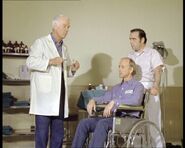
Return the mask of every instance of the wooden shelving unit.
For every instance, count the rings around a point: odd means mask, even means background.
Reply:
[[[6,109],[29,109],[31,107],[29,106],[10,106],[10,107]]]
[[[6,57],[28,57],[29,54],[27,53],[3,53],[3,56]]]
[[[16,131],[15,129],[11,135],[3,135],[3,140],[6,141],[12,142],[15,141],[13,142],[17,141],[24,140],[29,140],[33,141],[34,139],[35,132],[33,130],[33,132],[29,129],[16,129]]]
[[[13,129],[13,133],[10,135],[2,135],[3,139],[3,141],[9,141],[11,142],[25,140],[29,140],[33,141],[34,139],[34,131],[31,131],[31,127],[30,129]],[[15,105],[17,106],[3,107],[3,113],[8,114],[16,114],[14,115],[21,113],[28,115],[29,115],[29,110],[30,106],[28,104],[27,106]],[[17,86],[23,86],[30,85],[30,80],[17,79],[13,79],[9,78],[7,79],[3,79],[3,85],[8,85],[13,87],[17,87],[19,89]],[[17,60],[21,58],[22,60],[22,58],[26,59],[27,58],[29,54],[27,53],[3,53],[3,58],[7,58],[9,60]],[[20,119],[20,122],[22,122],[22,119]],[[12,62],[13,64],[13,61]],[[24,119],[23,120],[24,122]],[[11,127],[11,124],[10,125]]]
[[[23,140],[30,141],[34,141],[35,137],[35,132],[30,131],[30,129],[21,130],[23,129],[19,130],[15,130],[13,134],[9,135],[4,135],[2,136],[4,141],[11,142],[13,142]],[[72,139],[64,139],[63,143],[64,145],[68,145],[70,146],[72,142]]]
[[[29,112],[29,110],[30,106],[12,106],[4,108],[3,107],[3,112],[10,114],[20,113],[24,113],[28,114]]]
[[[3,141],[9,142],[13,142],[28,141],[34,141],[35,136],[35,132],[30,130],[32,129],[31,128],[29,129],[14,129],[12,134],[10,135],[2,135],[3,139]],[[64,119],[65,129],[66,132],[64,136],[64,142],[63,140],[64,145],[71,146],[73,134],[70,128],[71,128],[71,126],[75,125],[75,124],[78,119],[78,114],[74,113],[76,114],[70,114],[68,118]],[[16,114],[23,113],[29,115],[29,110],[30,106],[11,106],[9,107],[3,108],[3,112],[6,114]],[[11,87],[19,86],[30,85],[30,80],[12,79],[3,79],[3,85],[4,85],[13,86]],[[12,60],[17,59],[24,58],[28,57],[28,54],[18,53],[3,53],[3,58],[6,58]]]
[[[29,85],[30,84],[30,80],[26,80],[16,79],[3,79],[3,85]]]
[[[9,135],[3,135],[3,138],[7,138],[19,136],[23,135],[26,136],[30,136],[34,135],[34,132],[30,132],[32,131],[29,129],[18,129],[14,130],[13,134]]]

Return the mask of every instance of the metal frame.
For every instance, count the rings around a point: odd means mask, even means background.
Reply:
[[[164,138],[163,134],[160,130],[156,125],[156,124],[148,120],[146,120],[145,116],[145,108],[149,99],[150,92],[146,91],[144,97],[144,102],[142,106],[137,106],[123,105],[119,106],[119,108],[113,112],[113,125],[112,130],[109,131],[107,140],[104,146],[106,148],[123,147],[130,148],[134,148],[134,142],[137,135],[140,135],[141,137],[141,144],[144,143],[144,139],[146,141],[146,145],[140,147],[145,147],[149,148],[152,147],[149,142],[151,138],[150,130],[151,126],[158,134],[160,138],[162,145],[160,148],[166,148],[165,138]],[[117,132],[116,129],[116,124],[118,117],[116,116],[116,112],[119,110],[120,111],[138,111],[142,112],[142,113],[139,119],[134,121],[133,120],[132,126],[126,133],[122,132]],[[124,142],[122,146],[118,146],[115,140],[115,137],[122,137]],[[103,108],[107,105],[103,104],[99,104],[98,103],[97,108]],[[86,146],[84,147],[88,147],[88,145],[90,137],[89,136],[87,141],[86,142]],[[144,129],[143,132],[138,133],[138,131],[143,128]],[[131,121],[132,120],[135,119],[130,117]],[[145,137],[142,137],[143,136]]]

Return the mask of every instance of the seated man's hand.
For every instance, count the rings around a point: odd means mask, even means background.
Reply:
[[[92,114],[93,110],[96,111],[96,104],[95,100],[91,99],[87,105],[87,111],[90,116],[92,116]]]
[[[110,101],[108,105],[107,104],[104,110],[103,115],[105,117],[110,117],[111,115],[111,111],[115,103],[113,100],[111,101]]]

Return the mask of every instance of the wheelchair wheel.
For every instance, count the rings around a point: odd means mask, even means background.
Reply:
[[[144,119],[139,121],[132,127],[128,136],[127,142],[126,144],[127,148],[166,148],[165,140],[163,135],[159,129],[153,122]]]

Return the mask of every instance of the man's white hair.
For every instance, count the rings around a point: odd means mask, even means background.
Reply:
[[[57,25],[59,20],[62,16],[63,17],[69,18],[63,15],[64,14],[60,14],[56,16],[55,16],[52,21],[52,28],[53,28]]]

